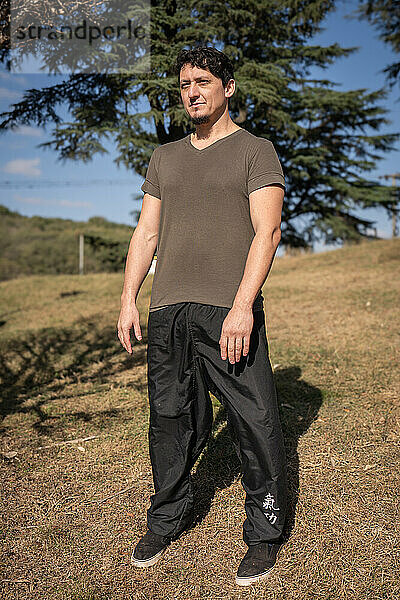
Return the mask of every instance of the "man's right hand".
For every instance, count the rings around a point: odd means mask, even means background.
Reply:
[[[132,354],[132,349],[130,339],[130,331],[133,326],[136,338],[140,341],[142,338],[139,317],[139,313],[135,303],[130,303],[126,302],[122,304],[117,327],[118,331],[118,337],[125,350],[130,354]]]

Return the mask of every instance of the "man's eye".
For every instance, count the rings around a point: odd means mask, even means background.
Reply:
[[[200,80],[199,83],[209,83],[209,81],[207,80]],[[186,87],[187,87],[188,84],[182,84],[181,87],[182,89]]]

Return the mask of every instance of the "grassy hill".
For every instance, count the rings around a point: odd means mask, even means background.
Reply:
[[[240,480],[240,467],[227,430],[224,410],[212,396],[215,417],[213,434],[193,470],[197,509],[195,526],[172,544],[158,565],[146,571],[129,566],[133,545],[145,530],[147,509],[153,488],[147,438],[148,410],[146,367],[146,326],[152,277],[149,273],[139,294],[143,341],[134,341],[132,357],[122,350],[116,332],[123,273],[21,277],[0,283],[0,370],[2,377],[2,509],[2,594],[3,600],[40,598],[44,600],[190,600],[251,598],[274,600],[371,600],[398,599],[400,592],[398,573],[399,517],[399,363],[400,239],[376,241],[314,255],[276,258],[264,290],[269,353],[277,388],[288,459],[290,489],[289,538],[269,579],[243,591],[234,584],[235,570],[246,549],[242,537],[244,492]]]
[[[27,217],[0,205],[0,280],[6,280],[23,275],[46,274],[71,274],[78,273],[78,235],[83,232],[86,236],[85,251],[85,272],[90,273],[120,271],[123,267],[133,228],[128,226],[110,222],[101,217],[93,217],[86,222],[80,222],[59,218]]]

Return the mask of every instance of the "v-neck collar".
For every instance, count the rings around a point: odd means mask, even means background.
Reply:
[[[193,145],[191,141],[191,133],[187,136],[186,136],[185,140],[188,146],[194,151],[200,153],[202,153],[209,149],[214,147],[222,142],[238,133],[246,130],[242,128],[240,128],[223,137],[216,140],[207,146],[201,149],[198,148]]]

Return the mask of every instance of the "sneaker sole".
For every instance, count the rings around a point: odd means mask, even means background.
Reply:
[[[235,583],[240,586],[247,586],[264,579],[267,578],[276,566],[276,562],[272,567],[263,573],[248,577],[239,577],[236,575],[235,579]],[[276,560],[277,560],[281,551],[283,547],[283,543],[278,550],[276,556]]]
[[[138,559],[134,557],[133,553],[132,552],[131,560],[131,564],[138,567],[148,567],[152,566],[158,562],[166,550],[166,548],[163,548],[163,549],[149,559]]]
[[[236,576],[235,581],[236,584],[240,586],[246,586],[251,585],[251,584],[264,579],[268,577],[269,573],[270,574],[274,567],[271,567],[269,570],[261,574],[256,575],[251,577],[240,577]]]

